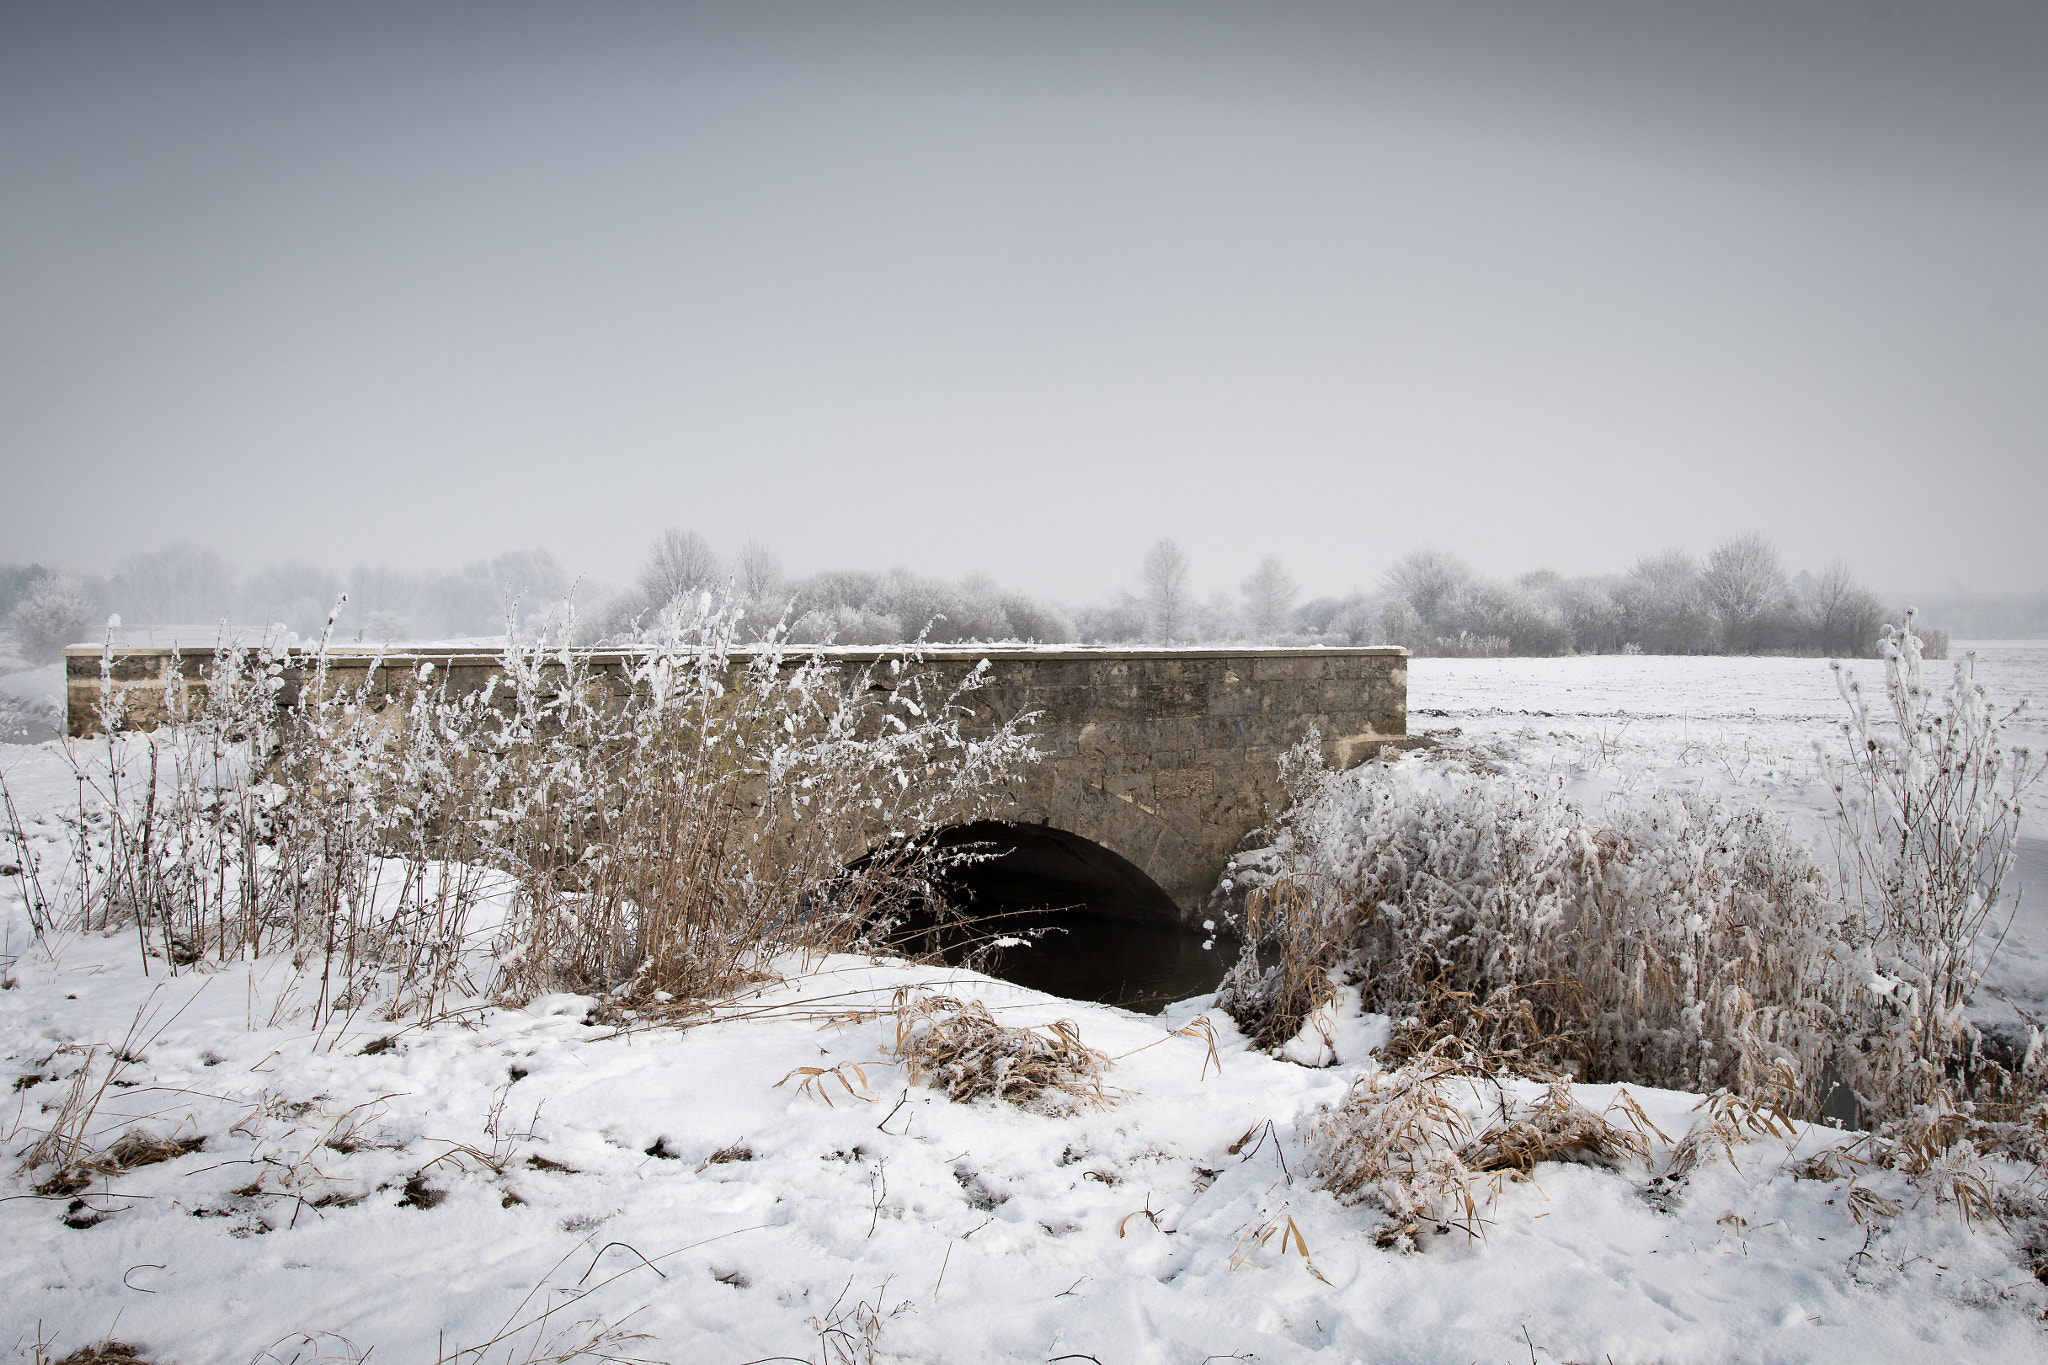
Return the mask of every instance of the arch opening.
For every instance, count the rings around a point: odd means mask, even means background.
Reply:
[[[984,821],[945,830],[939,840],[947,848],[973,851],[980,856],[954,867],[942,883],[944,911],[913,914],[892,939],[908,951],[930,954],[1048,994],[1112,1004],[1144,1013],[1157,1013],[1170,1003],[1214,990],[1235,956],[1234,946],[1183,920],[1173,900],[1137,866],[1101,845],[1051,826]]]

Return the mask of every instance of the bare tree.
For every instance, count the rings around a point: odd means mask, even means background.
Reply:
[[[305,636],[320,631],[341,590],[340,577],[322,566],[304,560],[269,564],[248,576],[241,588],[241,619],[248,624],[282,624]]]
[[[1175,540],[1163,537],[1147,551],[1140,574],[1149,632],[1153,639],[1162,643],[1172,643],[1176,637],[1185,637],[1191,621],[1188,557]]]
[[[1289,631],[1294,601],[1299,592],[1298,583],[1287,573],[1278,557],[1268,555],[1241,586],[1245,599],[1244,620],[1252,637],[1261,641],[1270,642]]]
[[[193,624],[216,619],[233,609],[235,594],[234,575],[220,555],[191,542],[179,542],[151,552],[128,556],[118,564],[111,588],[117,610],[150,624]]]
[[[1749,533],[1726,540],[1709,554],[1701,579],[1702,589],[1718,620],[1724,649],[1736,653],[1752,652],[1767,643],[1771,627],[1789,603],[1790,595],[1786,573],[1774,546],[1761,534]]]
[[[640,582],[647,606],[657,608],[664,607],[677,598],[710,589],[716,584],[720,571],[718,559],[707,541],[695,531],[669,527],[657,535],[650,549],[648,560],[640,575]]]

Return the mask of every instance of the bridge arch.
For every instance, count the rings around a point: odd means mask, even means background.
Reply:
[[[1234,942],[1185,921],[1177,902],[1136,864],[1096,842],[1052,825],[985,820],[952,827],[939,834],[940,845],[968,854],[941,882],[950,915],[916,914],[899,934],[898,943],[912,952],[937,952],[949,961],[973,965],[1014,983],[1061,996],[1102,1001],[1146,1012],[1214,989],[1236,954]]]

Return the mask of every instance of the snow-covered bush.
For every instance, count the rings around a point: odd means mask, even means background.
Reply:
[[[1842,956],[1843,913],[1823,876],[1781,818],[1757,806],[1732,806],[1677,792],[1655,795],[1607,822],[1596,822],[1565,798],[1559,783],[1488,770],[1450,755],[1419,755],[1336,775],[1306,745],[1293,758],[1294,804],[1270,875],[1263,893],[1313,921],[1286,931],[1324,944],[1330,966],[1358,982],[1367,1007],[1397,1018],[1396,1055],[1417,1054],[1447,1042],[1524,1070],[1700,1090],[1754,1087],[1772,1062],[1789,1057],[1817,1091],[1831,1053],[1835,1002],[1848,971]],[[1283,967],[1261,968],[1251,948],[1225,986],[1224,1002],[1260,1032],[1260,1008]],[[1274,927],[1246,924],[1247,939],[1275,943]],[[1311,890],[1288,898],[1274,893],[1289,884]]]
[[[38,662],[56,658],[65,646],[75,643],[85,637],[92,613],[92,603],[83,586],[74,579],[58,576],[48,576],[38,580],[15,606],[11,616],[11,624],[25,656]]]

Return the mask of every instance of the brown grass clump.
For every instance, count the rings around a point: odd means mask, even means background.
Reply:
[[[981,1002],[934,995],[905,1005],[898,1011],[895,1054],[906,1063],[911,1082],[925,1081],[944,1090],[951,1101],[963,1102],[992,1097],[1041,1114],[1060,1115],[1108,1101],[1100,1079],[1111,1063],[1106,1055],[1084,1045],[1071,1021],[1061,1020],[1041,1029],[998,1025]]]
[[[37,1186],[37,1192],[48,1195],[69,1194],[86,1188],[100,1178],[167,1161],[200,1149],[205,1141],[200,1137],[176,1139],[161,1138],[138,1129],[128,1131],[106,1150],[93,1156],[67,1163]]]
[[[1527,1179],[1537,1165],[1544,1162],[1569,1162],[1617,1170],[1629,1159],[1647,1162],[1650,1152],[1645,1132],[1618,1126],[1573,1100],[1569,1083],[1553,1082],[1542,1097],[1489,1128],[1466,1147],[1465,1160],[1477,1171],[1509,1171]],[[1633,1108],[1632,1119],[1642,1112]]]
[[[1339,774],[1321,766],[1319,746],[1309,742],[1290,755],[1284,771],[1294,806],[1277,821],[1277,844],[1250,869],[1245,938],[1255,945],[1218,999],[1251,1035],[1271,1046],[1290,978],[1336,974],[1359,984],[1363,1007],[1395,1020],[1391,1061],[1453,1055],[1527,1076],[1757,1094],[1769,1085],[1773,1062],[1795,1060],[1802,1083],[1797,1111],[1814,1113],[1841,1034],[1840,1001],[1857,986],[1842,939],[1845,914],[1823,873],[1783,820],[1760,807],[1721,803],[1683,792],[1653,792],[1595,822],[1555,781],[1533,781],[1454,753]]]
[[[838,1081],[849,1097],[865,1100],[871,1099],[865,1069],[856,1063],[842,1062],[830,1068],[803,1066],[794,1068],[776,1083],[776,1089],[801,1076],[797,1089],[798,1094],[809,1093],[822,1100],[830,1107],[833,1103],[827,1083],[830,1079]],[[713,1161],[733,1159],[714,1154]],[[856,1090],[854,1081],[857,1077],[860,1088]]]
[[[1591,1062],[1588,1023],[1592,1012],[1586,990],[1568,976],[1499,986],[1485,994],[1455,987],[1450,977],[1425,974],[1413,1012],[1397,1022],[1387,1050],[1396,1063],[1441,1053],[1462,1057],[1468,1064],[1491,1073],[1505,1071],[1536,1080],[1559,1080],[1585,1075]]]
[[[1480,1130],[1457,1101],[1462,1088],[1478,1093],[1495,1082],[1457,1063],[1433,1056],[1413,1065],[1365,1076],[1311,1129],[1309,1172],[1316,1183],[1347,1202],[1372,1201],[1393,1216],[1386,1244],[1409,1246],[1425,1226],[1458,1227],[1475,1236],[1482,1232],[1483,1214],[1507,1182],[1532,1179],[1538,1164],[1563,1161],[1617,1170],[1629,1161],[1648,1161],[1654,1127],[1626,1091],[1616,1101],[1628,1124],[1621,1126],[1577,1103],[1567,1082],[1554,1082],[1532,1102],[1516,1102],[1497,1089],[1489,1105],[1500,1117]]]
[[[107,1340],[83,1347],[62,1358],[56,1365],[143,1365],[141,1348],[127,1343]]]
[[[1896,1171],[1920,1192],[1914,1203],[1931,1194],[1937,1206],[1951,1204],[1966,1223],[1985,1217],[2002,1222],[2008,1217],[2038,1218],[2043,1210],[2023,1188],[2001,1187],[1989,1160],[2004,1159],[2039,1168],[2042,1158],[2041,1136],[2048,1123],[2048,1101],[2010,1118],[1988,1119],[1971,1103],[1959,1104],[1939,1093],[1908,1116],[1809,1157],[1797,1169],[1798,1178],[1830,1181],[1850,1177],[1849,1208],[1858,1221],[1895,1216],[1901,1206],[1855,1183],[1871,1168]]]

